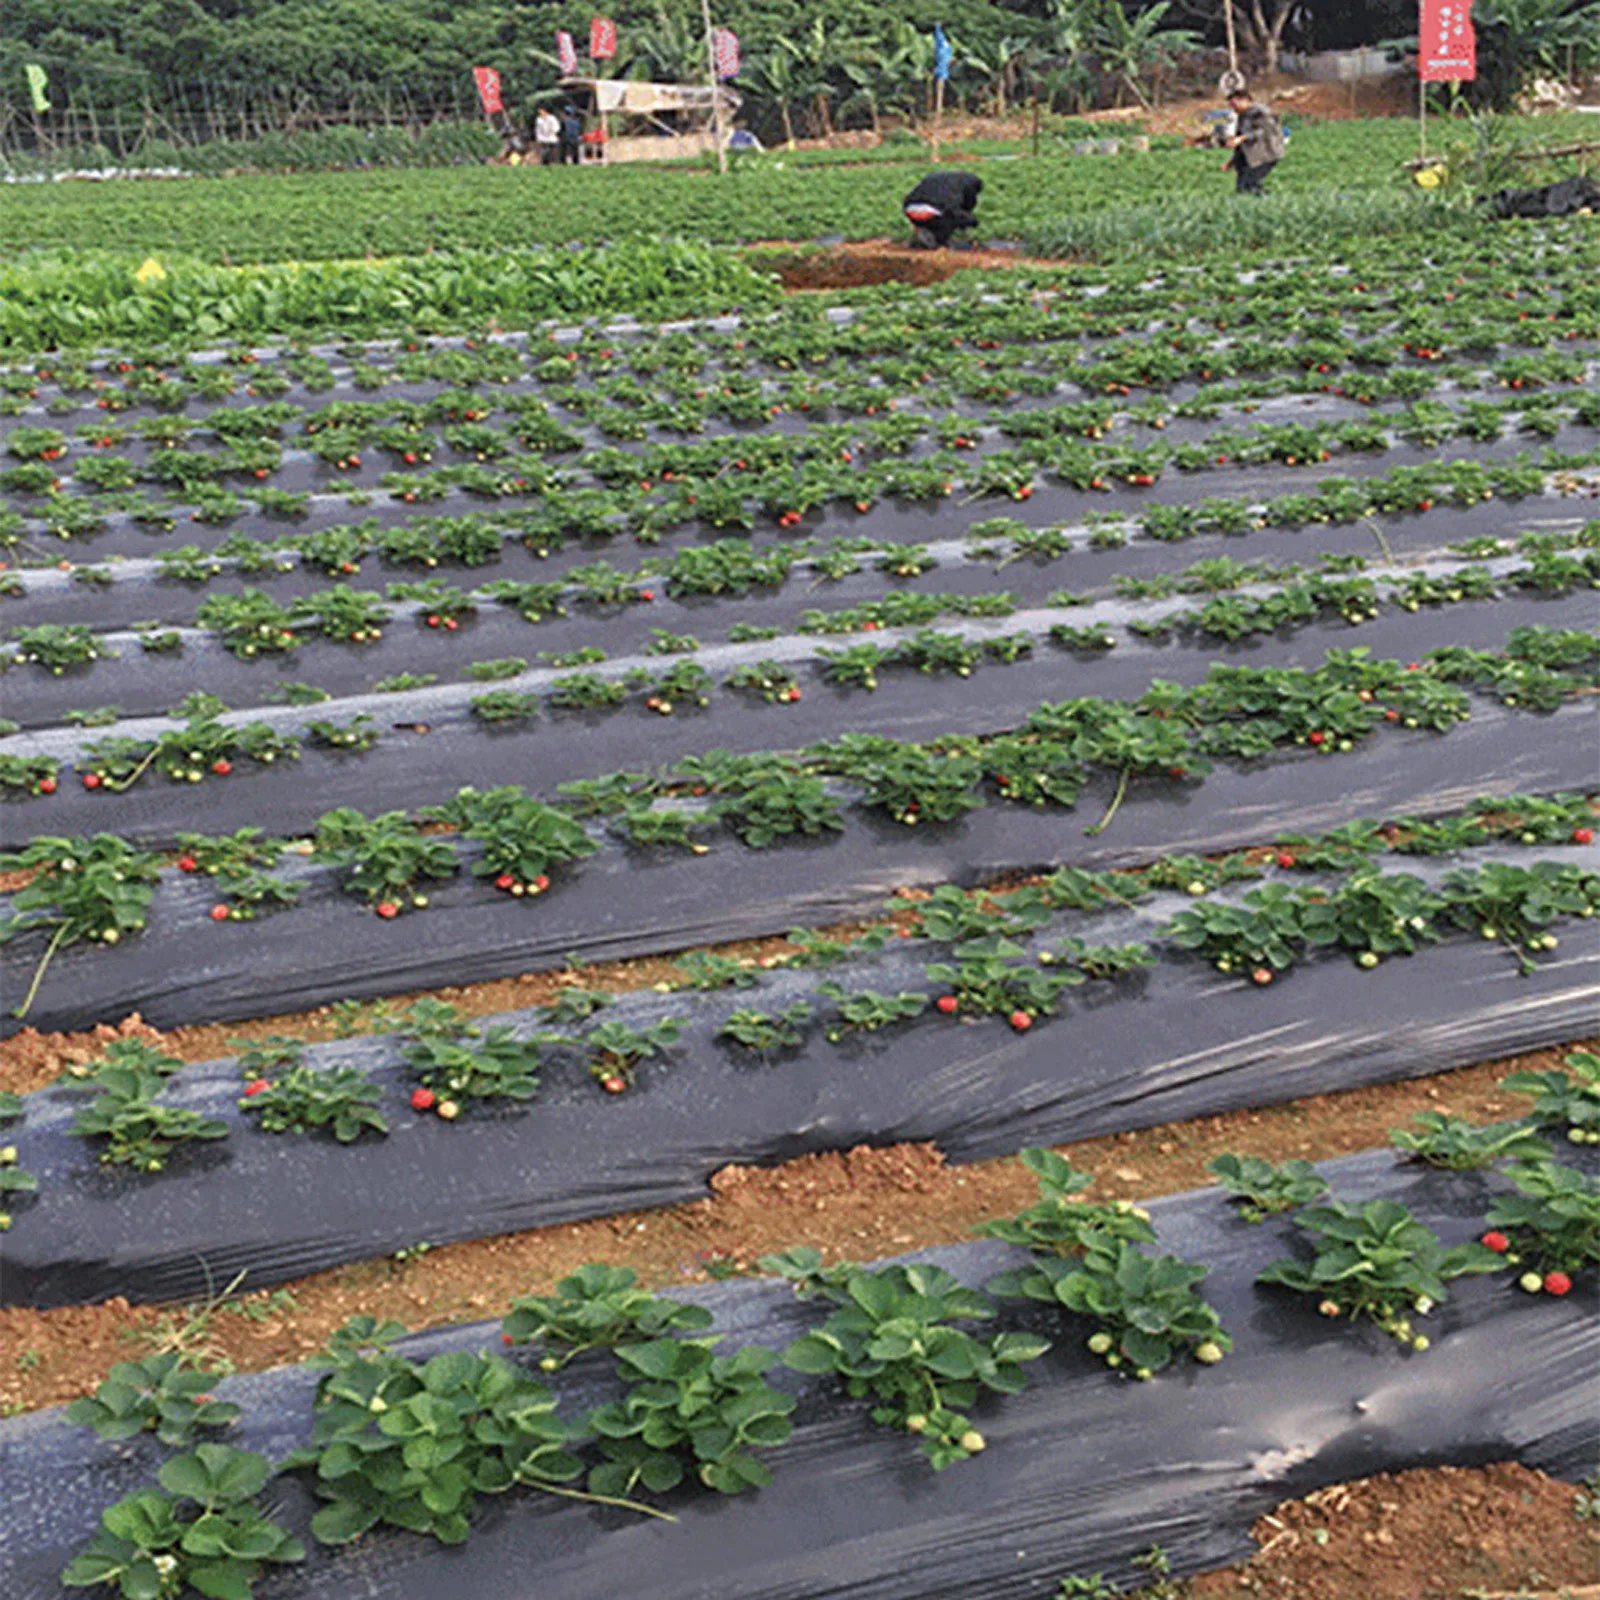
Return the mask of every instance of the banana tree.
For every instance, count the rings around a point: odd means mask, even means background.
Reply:
[[[781,123],[787,145],[794,147],[793,106],[802,98],[794,51],[781,38],[771,48],[743,64],[739,87],[757,104],[775,111]]]
[[[1119,106],[1122,86],[1128,87],[1140,105],[1149,110],[1150,104],[1140,80],[1147,71],[1170,63],[1176,55],[1197,49],[1197,37],[1187,28],[1163,28],[1161,23],[1171,8],[1171,0],[1165,0],[1130,20],[1118,0],[1105,0],[1090,24],[1090,43],[1107,71],[1117,77]]]

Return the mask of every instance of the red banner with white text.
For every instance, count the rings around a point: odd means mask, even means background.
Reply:
[[[719,27],[713,30],[712,39],[716,74],[721,79],[738,78],[740,71],[740,58],[739,41],[733,30]]]
[[[589,52],[591,59],[597,60],[613,58],[616,54],[617,44],[617,36],[616,25],[612,19],[601,17],[594,17],[591,23]]]
[[[1475,34],[1471,18],[1471,0],[1420,0],[1418,71],[1423,82],[1470,81],[1476,78]]]
[[[479,66],[472,69],[485,115],[494,115],[503,112],[500,76],[495,68]]]
[[[576,76],[578,71],[578,58],[574,41],[571,34],[565,31],[558,31],[556,36],[557,42],[557,55],[561,74],[566,77]]]

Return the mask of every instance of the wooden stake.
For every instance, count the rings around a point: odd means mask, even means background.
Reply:
[[[710,89],[712,98],[713,128],[718,160],[719,173],[724,176],[727,172],[727,156],[724,136],[719,82],[717,72],[714,39],[709,0],[702,0],[702,10],[705,32]]]
[[[1224,14],[1230,73],[1236,73],[1238,69],[1238,59],[1235,24],[1232,0],[1224,0]]]

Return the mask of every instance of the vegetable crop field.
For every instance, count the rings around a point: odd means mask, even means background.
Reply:
[[[1080,260],[958,272],[939,284],[785,296],[765,255],[706,242],[882,233],[903,169],[317,175],[6,194],[0,313],[0,1008],[0,1318],[58,1335],[109,1309],[127,1318],[125,1352],[0,1420],[6,1595],[384,1596],[1096,1596],[1241,1559],[1251,1523],[1284,1500],[1376,1473],[1507,1460],[1576,1482],[1599,1445],[1600,1104],[1596,686],[1600,686],[1600,240],[1591,217],[1509,224],[1383,189],[1411,130],[1345,123],[1302,135],[1353,173],[1339,196],[1301,175],[1261,204],[1262,251],[1075,244],[1076,207],[1216,210],[1214,155],[1172,150],[1158,167],[986,165],[985,228]],[[914,1183],[892,1194],[865,1258],[793,1207],[789,1237],[695,1263],[547,1256],[537,1283],[397,1321],[426,1260],[572,1224],[610,1242],[798,1162],[871,1161],[909,1145],[976,1175],[1004,1160],[1014,1202],[925,1237]],[[1414,1084],[1422,1109],[1366,1136],[1255,1153],[1251,1125]],[[338,1284],[347,1318],[230,1376],[222,1322],[292,1324],[313,1273]],[[1175,1193],[1142,1192],[1116,1141],[1244,1129]],[[1538,1051],[1540,1063],[1486,1079],[1497,1117],[1456,1113],[1460,1069]]]

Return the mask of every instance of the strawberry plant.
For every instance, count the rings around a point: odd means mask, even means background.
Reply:
[[[1433,924],[1443,902],[1421,880],[1406,874],[1383,874],[1374,867],[1360,868],[1327,893],[1308,891],[1302,897],[1298,931],[1310,947],[1336,945],[1358,952],[1358,961],[1365,967],[1375,966],[1384,955],[1413,954],[1423,942],[1440,938]]]
[[[725,681],[730,688],[757,694],[770,703],[780,704],[798,701],[801,697],[800,687],[792,671],[777,661],[763,660],[738,667]]]
[[[239,1107],[259,1118],[262,1131],[304,1133],[326,1127],[340,1144],[353,1143],[366,1130],[386,1135],[389,1126],[377,1106],[380,1090],[355,1067],[338,1063],[319,1069],[300,1062],[284,1065],[270,1081],[262,1077],[260,1067],[241,1056],[241,1065],[248,1081]]]
[[[1052,1014],[1062,991],[1086,981],[1079,971],[1047,972],[1019,958],[1024,955],[1022,948],[1002,935],[991,934],[956,945],[954,963],[930,963],[925,972],[933,982],[950,986],[962,1013],[1004,1015],[1022,1032],[1037,1016]]]
[[[1260,1157],[1227,1152],[1209,1161],[1205,1168],[1228,1193],[1240,1202],[1239,1213],[1248,1222],[1259,1223],[1271,1216],[1309,1205],[1327,1193],[1328,1184],[1308,1161],[1291,1159],[1278,1166]]]
[[[373,592],[357,590],[343,584],[336,584],[296,598],[290,605],[288,615],[291,628],[298,630],[314,630],[333,640],[364,644],[374,643],[380,639],[382,627],[390,618],[390,613],[381,596]]]
[[[341,807],[319,818],[312,859],[329,864],[344,875],[341,885],[345,892],[373,903],[381,916],[394,916],[406,900],[416,909],[425,907],[428,899],[415,887],[421,880],[449,878],[458,868],[457,858],[449,840],[421,834],[403,812],[389,812],[370,819],[349,807]]]
[[[241,1413],[237,1405],[216,1401],[209,1392],[217,1376],[189,1367],[179,1353],[161,1353],[137,1362],[117,1362],[92,1395],[73,1400],[63,1412],[67,1422],[92,1429],[104,1440],[115,1442],[130,1439],[147,1430],[168,1446],[188,1446],[197,1429],[228,1427]]]
[[[433,1109],[448,1120],[454,1120],[444,1108],[469,1100],[500,1098],[529,1100],[538,1089],[539,1040],[519,1041],[508,1025],[495,1025],[486,1030],[459,1017],[451,1007],[419,1001],[406,1016],[401,1055],[417,1082],[432,1096],[424,1109]]]
[[[990,1320],[995,1315],[991,1300],[931,1264],[892,1265],[875,1271],[852,1264],[825,1270],[815,1250],[799,1249],[761,1259],[759,1266],[791,1280],[802,1295],[819,1294],[837,1307],[820,1327],[793,1341],[783,1354],[785,1364],[802,1373],[837,1375],[852,1398],[875,1397],[872,1420],[914,1435],[935,1471],[966,1459],[985,1448],[985,1439],[959,1409],[973,1405],[983,1389],[1014,1395],[1026,1385],[1021,1367],[1049,1350],[1049,1341],[1017,1331],[982,1339],[956,1324]]]
[[[703,1330],[711,1325],[711,1314],[702,1307],[652,1294],[638,1287],[635,1273],[627,1268],[588,1263],[560,1281],[552,1295],[519,1297],[501,1323],[503,1338],[508,1345],[538,1344],[546,1350],[540,1361],[541,1370],[553,1373],[586,1350],[652,1340],[670,1334]]]
[[[637,687],[646,692],[645,706],[659,715],[671,715],[678,706],[703,708],[710,704],[708,692],[712,685],[710,674],[696,662],[681,662],[660,675],[642,675]]]
[[[285,1470],[315,1469],[314,1490],[328,1503],[312,1517],[311,1533],[324,1544],[347,1544],[380,1523],[431,1536],[448,1545],[464,1542],[470,1531],[472,1510],[479,1495],[502,1493],[518,1484],[570,1494],[561,1487],[582,1475],[582,1465],[570,1448],[582,1435],[556,1415],[556,1399],[503,1359],[450,1351],[421,1365],[383,1350],[342,1356],[317,1387],[312,1443],[288,1457]]]
[[[812,1019],[812,1008],[804,1001],[798,1001],[778,1013],[768,1013],[750,1009],[740,1009],[731,1013],[717,1031],[717,1036],[764,1057],[775,1050],[797,1048],[803,1041],[805,1028]]]
[[[1500,1269],[1500,1257],[1482,1245],[1472,1244],[1445,1249],[1437,1236],[1396,1201],[1378,1198],[1357,1208],[1336,1200],[1297,1212],[1295,1223],[1313,1238],[1315,1252],[1311,1262],[1284,1257],[1264,1268],[1255,1281],[1319,1297],[1319,1311],[1329,1317],[1369,1318],[1382,1330],[1417,1351],[1426,1350],[1429,1341],[1412,1329],[1411,1314],[1425,1315],[1448,1297],[1447,1281],[1461,1275],[1486,1273]]]
[[[676,1042],[681,1030],[681,1022],[675,1018],[667,1018],[638,1031],[615,1019],[597,1024],[579,1042],[587,1055],[587,1068],[609,1094],[620,1092],[629,1085],[639,1064],[662,1054],[668,1046]]]
[[[328,749],[362,753],[375,745],[380,735],[373,718],[367,713],[359,713],[343,723],[320,719],[308,722],[306,729],[307,735],[314,743]]]
[[[1246,892],[1240,906],[1211,901],[1181,910],[1167,925],[1167,936],[1180,948],[1191,951],[1226,974],[1250,972],[1258,982],[1269,983],[1274,973],[1291,966],[1301,939],[1300,904],[1292,892],[1281,885],[1269,884]]]
[[[831,744],[814,751],[823,758],[825,770],[850,779],[863,787],[863,804],[885,810],[894,820],[906,826],[952,821],[983,804],[975,789],[982,770],[975,758],[954,752],[939,754],[928,748],[865,734],[846,734]]]
[[[1038,1178],[1039,1200],[1013,1217],[995,1220],[979,1226],[978,1233],[1021,1247],[1041,1257],[1080,1258],[1092,1238],[1105,1237],[1152,1244],[1155,1238],[1147,1211],[1127,1201],[1089,1202],[1080,1197],[1093,1181],[1092,1174],[1074,1169],[1068,1160],[1049,1149],[1025,1148],[1018,1154],[1022,1164]]]
[[[1547,1160],[1517,1162],[1506,1170],[1518,1193],[1494,1198],[1485,1218],[1500,1237],[1492,1242],[1485,1234],[1485,1247],[1495,1249],[1507,1265],[1523,1267],[1526,1274],[1537,1274],[1546,1292],[1559,1292],[1559,1282],[1552,1288],[1551,1275],[1558,1274],[1570,1281],[1571,1275],[1600,1264],[1600,1180]]]
[[[1592,916],[1600,905],[1600,875],[1555,862],[1539,861],[1528,867],[1493,861],[1475,867],[1452,870],[1441,885],[1448,902],[1444,915],[1459,928],[1477,932],[1483,939],[1502,941],[1511,948],[1524,975],[1534,969],[1533,953],[1556,948],[1556,936],[1544,931],[1561,916]]]
[[[161,864],[158,856],[132,848],[114,835],[98,834],[90,838],[36,837],[24,851],[0,855],[0,872],[30,872],[31,880],[10,896],[11,915],[0,926],[0,946],[33,931],[51,930],[49,942],[34,973],[27,995],[12,1014],[25,1017],[54,955],[63,946],[83,940],[115,945],[126,933],[142,931]]]
[[[659,1338],[644,1343],[620,1345],[615,1351],[619,1372],[630,1385],[622,1398],[590,1411],[585,1423],[598,1437],[604,1461],[589,1471],[589,1493],[609,1499],[627,1496],[639,1485],[659,1494],[675,1488],[690,1471],[702,1485],[727,1495],[771,1483],[771,1472],[750,1453],[752,1447],[780,1445],[790,1437],[795,1399],[771,1388],[761,1376],[777,1358],[762,1347],[745,1346],[729,1357],[714,1356],[707,1340]]]
[[[817,985],[818,994],[834,1003],[839,1021],[827,1029],[829,1042],[838,1043],[847,1030],[875,1031],[915,1017],[926,1009],[929,997],[919,992],[903,992],[891,996],[872,991],[849,993],[831,979]]]
[[[837,803],[827,793],[820,778],[795,770],[787,763],[751,758],[750,765],[737,769],[724,780],[733,788],[717,797],[711,813],[751,848],[762,849],[793,834],[815,835],[844,829]]]
[[[297,642],[290,613],[263,592],[247,587],[235,594],[220,594],[207,597],[197,609],[195,620],[199,626],[216,631],[224,648],[240,658],[249,659],[262,654],[280,654],[294,649]]]
[[[191,1140],[211,1141],[228,1137],[228,1124],[189,1109],[159,1104],[155,1098],[166,1085],[166,1077],[159,1069],[111,1058],[110,1054],[94,1074],[77,1086],[94,1093],[94,1099],[75,1114],[68,1131],[81,1137],[107,1140],[100,1157],[101,1163],[131,1165],[141,1172],[154,1173],[163,1170],[174,1148]]]
[[[0,755],[0,788],[24,790],[35,798],[57,792],[59,764],[49,757],[34,756]]]
[[[476,876],[494,878],[496,886],[510,892],[539,893],[549,887],[549,873],[556,867],[592,854],[598,846],[569,815],[528,797],[515,785],[480,792],[470,787],[460,790],[449,804],[423,809],[423,816],[448,822],[457,827],[463,837],[480,845],[481,853],[470,868]]]
[[[0,1147],[0,1233],[8,1231],[12,1224],[12,1197],[36,1194],[39,1187],[37,1176],[18,1166],[16,1146],[10,1145]],[[21,1098],[9,1092],[0,1099],[0,1122],[22,1115]]]
[[[540,701],[537,694],[506,689],[499,689],[472,697],[469,703],[472,716],[490,724],[529,720],[538,714]]]
[[[202,1444],[192,1453],[166,1461],[157,1475],[161,1487],[141,1489],[105,1509],[91,1543],[62,1571],[61,1583],[68,1588],[114,1585],[125,1600],[153,1600],[189,1590],[230,1600],[249,1600],[264,1563],[289,1564],[305,1559],[302,1543],[266,1516],[255,1500],[275,1471],[270,1461],[259,1455],[216,1444]]]
[[[1127,1364],[1131,1376],[1146,1380],[1188,1348],[1205,1365],[1218,1361],[1232,1345],[1215,1310],[1194,1292],[1210,1269],[1172,1256],[1147,1256],[1132,1239],[1090,1230],[1083,1235],[1081,1259],[1073,1261],[1043,1256],[1031,1267],[1004,1274],[989,1285],[991,1292],[1036,1300],[1094,1318],[1101,1326],[1087,1344],[1114,1369]]]
[[[5,663],[37,664],[58,678],[69,669],[114,655],[99,642],[90,627],[79,624],[41,624],[13,630],[9,638],[16,652],[5,658]]]
[[[1064,965],[1091,979],[1110,981],[1124,978],[1154,966],[1157,960],[1148,946],[1137,942],[1121,946],[1089,945],[1076,938],[1068,938],[1053,949],[1041,952],[1038,959],[1041,965]]]
[[[549,692],[549,703],[555,708],[565,710],[592,710],[616,707],[627,699],[629,688],[621,681],[603,678],[593,673],[581,672],[560,677],[552,681]]]
[[[862,644],[838,651],[823,649],[817,650],[817,658],[823,667],[823,675],[828,682],[845,686],[855,686],[871,691],[878,687],[877,673],[893,656],[893,652],[871,644]]]
[[[1498,1081],[1501,1088],[1534,1097],[1528,1122],[1537,1127],[1563,1130],[1569,1142],[1580,1144],[1600,1144],[1600,1057],[1581,1049],[1565,1056],[1563,1066],[1569,1070],[1520,1071]]]
[[[466,676],[474,682],[495,682],[517,677],[528,670],[528,661],[520,656],[485,660],[469,663],[466,669]]]
[[[1413,1158],[1432,1166],[1459,1172],[1484,1167],[1502,1160],[1548,1160],[1551,1150],[1523,1121],[1504,1121],[1488,1124],[1474,1124],[1448,1114],[1431,1111],[1414,1113],[1415,1130],[1396,1129],[1389,1132],[1389,1142]]]

